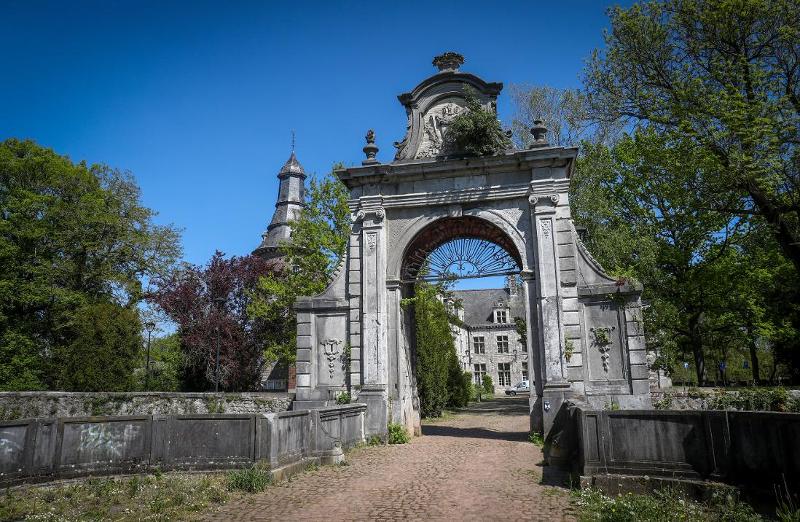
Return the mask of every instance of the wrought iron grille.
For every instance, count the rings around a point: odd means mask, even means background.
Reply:
[[[418,272],[411,270],[406,274],[406,278],[411,279],[439,280],[450,278],[462,279],[515,274],[519,272],[520,268],[515,260],[500,246],[490,241],[474,238],[457,238],[442,244],[429,252],[419,250],[412,255],[418,259],[412,260],[411,266],[422,267]]]

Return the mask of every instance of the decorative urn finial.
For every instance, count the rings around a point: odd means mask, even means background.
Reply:
[[[454,52],[446,52],[441,55],[435,57],[432,63],[441,71],[457,71],[464,62],[464,58],[461,54]]]
[[[548,131],[547,127],[544,125],[542,120],[538,119],[534,121],[534,126],[530,130],[530,131],[534,138],[533,146],[544,146],[548,144],[546,135]]]
[[[376,158],[377,153],[379,149],[375,144],[375,134],[373,129],[369,129],[365,137],[367,143],[363,149],[366,156],[366,160],[362,161],[362,165],[368,165],[380,163]]]

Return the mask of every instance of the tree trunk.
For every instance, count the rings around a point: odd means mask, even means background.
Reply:
[[[757,356],[757,347],[754,335],[753,336],[752,326],[748,324],[749,350],[751,362],[751,367],[754,384],[759,384],[760,380],[759,366],[759,362]]]
[[[704,374],[705,376],[705,364],[701,338],[699,328],[699,324],[700,314],[693,314],[690,315],[688,324],[690,336],[689,337],[689,342],[693,353],[697,377],[699,387],[705,384]]]

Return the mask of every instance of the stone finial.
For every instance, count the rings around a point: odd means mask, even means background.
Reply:
[[[380,163],[376,160],[376,156],[379,149],[375,144],[375,137],[374,130],[370,129],[367,133],[365,137],[367,143],[363,149],[366,156],[366,160],[362,161],[362,165],[368,165]]]
[[[530,131],[534,138],[534,146],[543,146],[548,144],[546,135],[548,131],[547,127],[544,125],[542,120],[538,119],[534,121],[534,126],[530,130]]]
[[[454,52],[446,52],[441,55],[435,57],[432,63],[441,71],[457,71],[464,62],[464,58],[461,54]]]

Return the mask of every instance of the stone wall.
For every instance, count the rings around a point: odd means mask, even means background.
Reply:
[[[187,415],[216,413],[255,414],[280,412],[290,409],[293,397],[286,393],[177,393],[155,392],[115,392],[95,393],[73,392],[0,392],[0,421],[39,417],[78,417],[108,415]]]
[[[715,409],[715,403],[726,402],[725,400],[719,400],[721,396],[727,396],[728,400],[734,399],[743,391],[720,388],[673,387],[664,389],[651,391],[652,404],[658,409],[683,410],[702,410]],[[800,404],[800,390],[786,390],[788,402]],[[773,393],[775,389],[765,388],[747,388],[746,390],[764,394]]]
[[[771,412],[646,410],[632,411],[595,411],[579,410],[577,417],[578,451],[578,469],[584,484],[601,486],[606,483],[619,484],[630,478],[658,477],[676,480],[713,480],[769,493],[774,485],[782,484],[784,479],[792,487],[800,486],[800,455],[797,451],[797,442],[800,438],[800,414]]]
[[[249,466],[256,462],[266,463],[275,478],[280,478],[311,462],[334,463],[342,459],[342,449],[364,442],[364,404],[350,404],[316,410],[242,415],[232,414],[43,418],[0,422],[0,488],[24,482],[33,482],[95,474],[136,473],[160,469],[221,469]]]

